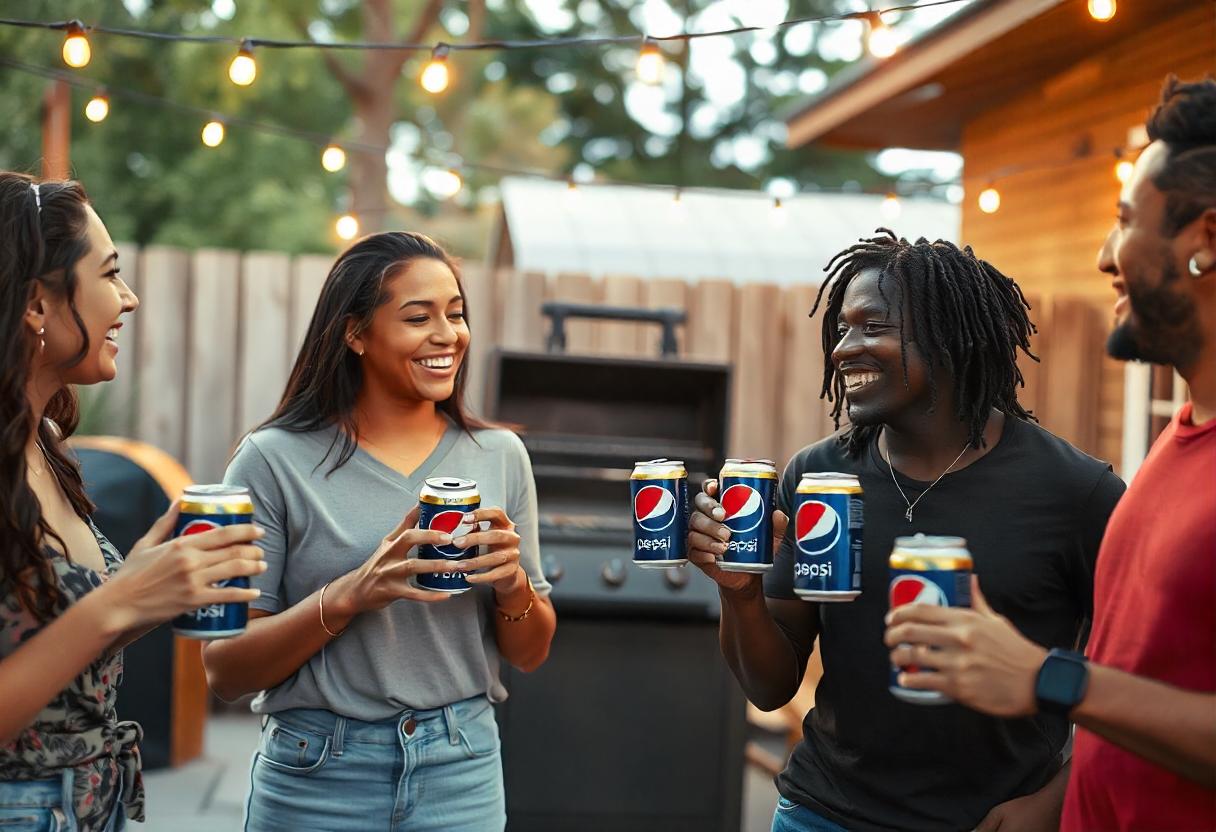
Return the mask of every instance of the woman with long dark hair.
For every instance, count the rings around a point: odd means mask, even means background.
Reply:
[[[76,463],[63,446],[78,422],[74,386],[113,379],[122,315],[134,312],[140,302],[119,276],[117,251],[77,182],[40,182],[20,173],[0,172],[0,487],[0,828],[8,831],[123,829],[126,817],[143,820],[143,791],[139,774],[138,725],[116,720],[115,698],[122,671],[122,647],[162,621],[210,603],[251,601],[257,590],[211,587],[213,583],[262,571],[261,551],[249,544],[261,534],[250,524],[165,543],[176,518],[176,505],[132,548],[125,561],[89,520],[92,510]]]
[[[514,433],[489,427],[468,414],[463,403],[469,330],[467,305],[453,261],[437,244],[419,233],[391,232],[366,237],[341,254],[327,278],[282,400],[268,422],[245,438],[229,466],[225,481],[251,488],[270,569],[253,582],[263,590],[245,635],[208,645],[203,656],[211,686],[225,700],[257,691],[252,709],[264,715],[263,733],[253,763],[246,829],[394,830],[488,832],[505,827],[500,745],[492,704],[507,696],[499,677],[499,657],[528,672],[545,661],[556,623],[539,559],[535,489],[528,455]],[[465,519],[474,531],[456,537],[417,528],[419,491],[426,478],[442,475],[476,480],[484,506]],[[445,563],[410,556],[420,543],[482,548],[484,553],[462,564],[473,590],[453,597],[413,586],[413,576],[450,569]]]

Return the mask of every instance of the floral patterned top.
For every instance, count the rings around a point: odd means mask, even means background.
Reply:
[[[143,734],[136,722],[118,722],[114,703],[123,672],[123,654],[119,651],[100,656],[44,707],[33,723],[11,742],[0,745],[0,780],[24,781],[56,777],[66,768],[75,769],[74,788],[75,810],[81,832],[103,829],[114,809],[116,801],[121,800],[130,819],[144,820],[144,798],[138,744]],[[41,629],[40,623],[12,596],[0,597],[0,657],[7,656]],[[57,615],[104,582],[106,577],[48,548],[66,603],[56,610]],[[108,577],[122,564],[122,557],[108,540],[90,523],[103,555]]]

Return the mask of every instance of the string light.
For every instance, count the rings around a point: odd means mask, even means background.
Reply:
[[[65,63],[70,67],[79,69],[88,65],[91,59],[91,47],[83,25],[80,21],[75,20],[68,23],[66,29],[66,34],[62,49],[62,56]]]
[[[321,159],[322,167],[329,172],[336,172],[341,170],[345,166],[347,159],[346,153],[342,147],[332,143],[325,148],[322,154]]]
[[[98,123],[104,120],[108,116],[110,107],[108,97],[103,93],[100,92],[93,95],[87,103],[84,110],[86,118],[91,122]]]
[[[431,58],[425,66],[420,76],[420,84],[424,90],[432,94],[440,94],[448,88],[450,81],[450,72],[447,62],[448,46],[440,44],[433,49]]]
[[[358,218],[352,213],[347,212],[341,215],[335,220],[335,232],[340,239],[349,241],[355,238],[359,233],[360,226]]]
[[[463,180],[455,170],[439,168],[431,168],[424,173],[424,184],[428,191],[440,199],[449,199],[455,196],[461,189],[463,185]]]
[[[900,201],[895,193],[888,193],[879,207],[884,218],[888,220],[893,220],[898,218],[902,212],[902,206]]]
[[[1117,0],[1088,0],[1088,12],[1093,19],[1100,22],[1106,22],[1110,20],[1115,16],[1117,9]]]
[[[230,79],[236,86],[250,86],[255,80],[257,73],[257,65],[248,41],[243,40],[237,54],[229,64],[228,73]]]
[[[990,184],[981,192],[978,198],[978,204],[981,211],[987,214],[993,214],[999,210],[1001,203],[1001,196],[994,184]]]
[[[645,39],[638,55],[636,66],[636,74],[638,79],[644,83],[652,85],[656,85],[662,82],[665,68],[665,60],[657,43],[649,39]]]
[[[869,26],[869,30],[866,42],[867,49],[873,56],[881,59],[890,58],[898,49],[898,36],[891,27],[887,25],[878,12],[872,12],[866,16]]]
[[[225,128],[223,122],[217,119],[212,119],[205,124],[201,132],[201,139],[204,144],[209,147],[216,147],[224,141],[225,135]]]
[[[1122,184],[1126,184],[1130,179],[1134,170],[1134,165],[1130,160],[1120,159],[1115,166],[1115,175],[1117,180]]]

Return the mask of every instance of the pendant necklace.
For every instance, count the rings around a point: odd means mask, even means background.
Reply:
[[[913,519],[913,510],[923,497],[947,475],[961,459],[969,446],[969,442],[952,463],[914,500],[910,501],[895,477],[888,447],[886,459],[892,480],[905,503],[907,507],[904,515],[907,522],[911,523]],[[880,454],[882,449],[880,444]]]

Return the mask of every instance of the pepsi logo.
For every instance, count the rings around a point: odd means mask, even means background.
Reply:
[[[938,606],[949,606],[948,600],[940,587],[936,584],[922,577],[914,575],[902,575],[895,578],[892,582],[889,589],[889,599],[891,608],[917,603]]]
[[[647,531],[654,532],[661,531],[671,526],[676,516],[676,504],[675,495],[669,490],[660,486],[647,485],[640,488],[634,497],[634,515],[638,526]]]
[[[756,489],[744,484],[736,484],[727,488],[723,493],[720,501],[725,513],[724,524],[734,533],[750,532],[758,527],[764,519],[763,501],[760,494]]]
[[[454,539],[471,533],[475,530],[475,524],[465,520],[466,512],[458,510],[439,511],[431,517],[428,526],[429,530],[450,534]],[[439,554],[449,558],[458,558],[463,556],[466,550],[453,546],[433,546]]]
[[[177,536],[182,537],[190,535],[198,534],[220,528],[219,524],[206,520],[195,519],[190,521],[184,525]]]
[[[808,500],[798,507],[795,520],[795,531],[797,547],[804,553],[810,555],[821,554],[830,550],[840,538],[842,524],[838,513],[829,504],[814,500]]]

